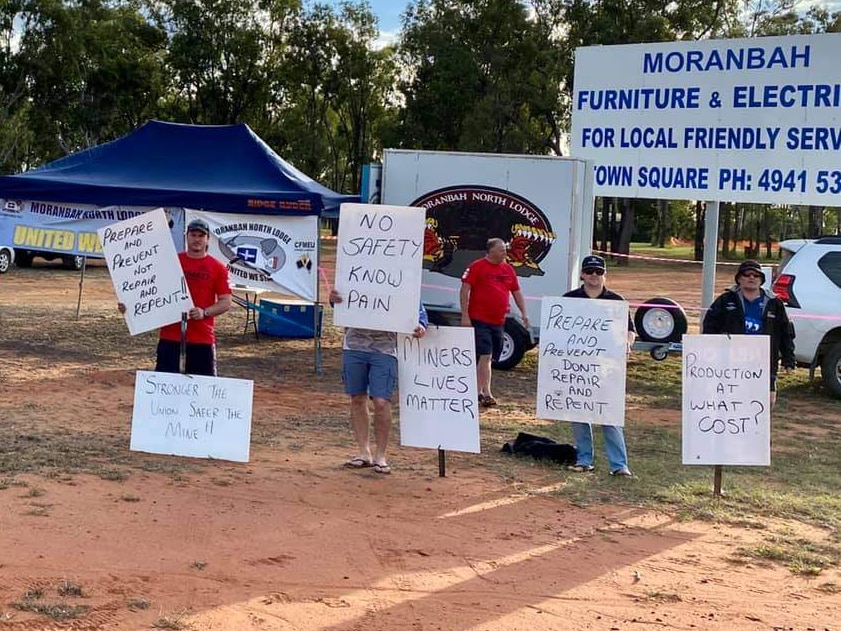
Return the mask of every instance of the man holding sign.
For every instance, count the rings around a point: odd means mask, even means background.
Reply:
[[[714,301],[705,315],[703,323],[703,334],[712,334],[764,335],[770,337],[770,406],[774,407],[776,400],[776,378],[781,358],[785,373],[793,372],[795,368],[794,345],[794,332],[783,303],[775,294],[761,288],[765,281],[765,275],[759,263],[754,260],[745,260],[739,267],[735,276],[736,284],[728,289]]]
[[[229,311],[232,301],[232,294],[228,280],[228,273],[225,266],[207,253],[210,230],[208,224],[200,219],[195,219],[187,226],[186,251],[178,254],[179,259],[194,306],[189,310],[186,332],[186,374],[216,376],[216,342],[214,326],[215,317]],[[155,372],[180,373],[181,335],[181,322],[176,322],[160,328]],[[125,312],[125,306],[121,302],[118,306],[121,313]]]
[[[563,297],[615,300],[625,300],[622,296],[607,289],[605,285],[606,267],[605,261],[601,256],[589,255],[583,259],[581,277],[583,284],[577,289],[567,292]],[[602,425],[605,453],[610,465],[610,475],[623,476],[633,476],[628,467],[628,457],[622,426]],[[592,425],[585,423],[572,422],[572,429],[577,455],[576,464],[568,468],[577,472],[589,472],[594,470],[593,436]],[[629,313],[628,322],[627,345],[629,353],[635,339],[635,332],[633,322]]]
[[[391,468],[386,459],[386,453],[392,423],[391,398],[398,381],[397,336],[395,332],[348,327],[345,331],[343,343],[342,378],[346,392],[351,398],[351,424],[358,447],[357,455],[344,464],[350,468],[373,468],[376,473],[391,474]],[[426,311],[421,304],[418,316],[418,323],[412,334],[416,338],[421,338],[425,335],[428,322]],[[370,445],[370,416],[368,404],[369,397],[373,402],[375,451],[372,459]],[[342,302],[342,295],[333,288],[329,299],[331,306]]]

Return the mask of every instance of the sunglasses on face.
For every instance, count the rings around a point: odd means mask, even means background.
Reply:
[[[742,274],[743,277],[748,278],[761,278],[761,275],[756,273],[750,272]]]
[[[590,275],[594,274],[598,276],[600,276],[604,275],[605,271],[604,269],[596,268],[592,268],[588,269],[584,269],[582,273],[586,275]]]

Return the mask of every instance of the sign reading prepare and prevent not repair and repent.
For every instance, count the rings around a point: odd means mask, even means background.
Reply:
[[[841,145],[841,124],[837,114],[841,105],[841,34],[825,34],[738,40],[718,40],[578,48],[576,55],[572,126],[572,155],[594,160],[594,190],[599,195],[650,198],[724,200],[741,202],[837,205],[841,191],[841,164],[837,158]]]

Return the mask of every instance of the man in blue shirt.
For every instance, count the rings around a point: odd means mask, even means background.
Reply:
[[[703,323],[703,334],[712,334],[766,335],[770,337],[770,401],[772,409],[776,401],[776,381],[780,360],[787,374],[795,369],[794,346],[794,331],[786,312],[783,302],[772,292],[761,288],[765,281],[765,275],[759,263],[754,260],[747,260],[741,263],[735,276],[736,284],[728,289],[714,301],[706,313]]]

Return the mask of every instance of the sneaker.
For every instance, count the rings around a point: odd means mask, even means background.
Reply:
[[[571,465],[567,467],[568,471],[580,473],[588,473],[594,471],[594,465],[589,465],[577,464],[575,465]]]
[[[633,477],[632,473],[628,468],[624,468],[609,472],[611,476],[628,477]]]
[[[492,396],[484,396],[481,402],[482,406],[487,408],[491,407],[495,407],[498,405],[498,401]]]

